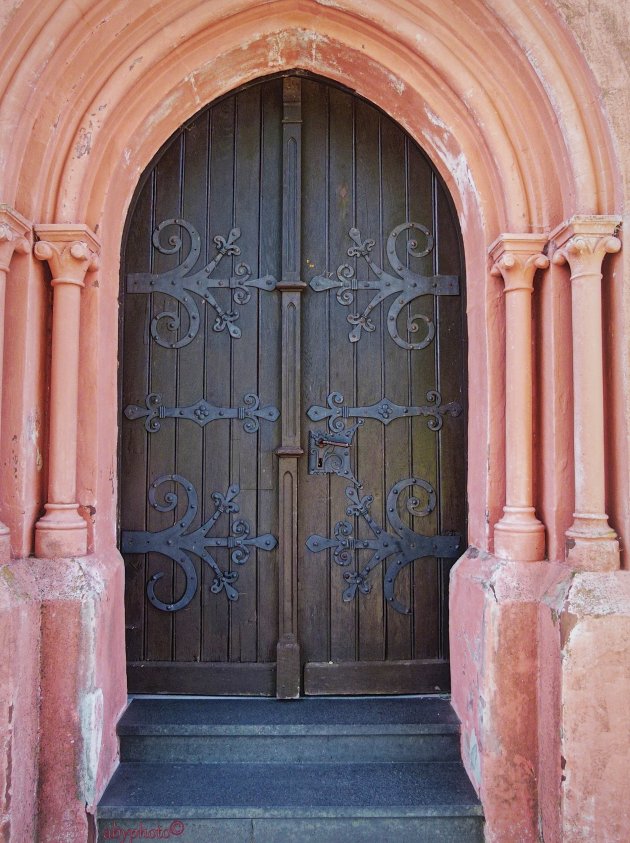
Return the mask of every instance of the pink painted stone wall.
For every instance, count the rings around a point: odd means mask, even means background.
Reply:
[[[41,691],[39,765],[39,811],[38,840],[43,842],[87,840],[90,816],[118,758],[115,725],[126,704],[124,664],[124,619],[122,615],[124,572],[117,553],[82,559],[42,561],[37,567],[36,575],[41,591]]]
[[[523,843],[530,841],[599,841],[613,843],[627,839],[630,821],[625,770],[630,750],[630,707],[627,702],[630,679],[630,578],[626,571],[573,574],[565,565],[544,563],[507,563],[471,549],[460,561],[452,576],[450,606],[456,620],[452,627],[453,704],[462,722],[462,756],[472,781],[479,790],[485,808],[487,841]]]
[[[558,742],[552,734],[558,731],[557,708],[553,690],[559,667],[557,652],[549,659],[538,631],[540,607],[548,594],[564,594],[571,581],[571,573],[565,566],[543,562],[533,563],[506,562],[471,548],[458,563],[451,576],[450,611],[456,622],[451,624],[452,703],[462,722],[462,756],[470,778],[478,789],[485,809],[487,840],[493,843],[537,841],[543,831],[547,842],[557,832],[558,815],[549,811],[542,816],[539,794],[559,796],[559,774],[554,781],[553,770],[559,766]],[[546,776],[546,791],[540,790],[541,770]]]
[[[126,704],[124,664],[123,570],[117,553],[82,559],[62,560],[19,560],[0,567],[0,713],[0,841],[61,841],[88,841],[91,813],[117,762],[116,723]]]
[[[37,797],[38,773],[40,640],[38,606],[32,583],[22,564],[0,567],[0,841],[35,840],[38,809]]]
[[[564,839],[574,841],[626,841],[630,827],[630,804],[627,798],[627,769],[630,747],[630,708],[628,694],[630,679],[630,578],[625,570],[611,573],[580,573],[575,577],[561,617],[562,667],[561,692],[562,720],[561,747],[562,780],[561,793],[561,823]]]
[[[77,495],[89,532],[89,557],[69,560],[32,559],[33,529],[46,498],[50,291],[46,266],[29,256],[14,256],[7,285],[5,361],[0,452],[0,518],[10,527],[14,560],[0,568],[0,839],[86,841],[90,833],[90,813],[117,762],[116,721],[125,703],[123,565],[116,550],[117,434],[117,304],[122,226],[138,179],[158,148],[181,123],[217,96],[266,73],[301,67],[350,85],[397,119],[431,156],[451,191],[461,222],[467,268],[469,349],[469,552],[453,570],[451,600],[453,703],[463,723],[462,756],[484,802],[489,840],[606,841],[630,839],[621,765],[629,755],[628,572],[576,575],[564,565],[564,534],[573,512],[571,328],[567,271],[555,265],[536,277],[534,289],[535,405],[535,503],[547,530],[548,563],[504,563],[492,557],[492,530],[504,506],[504,307],[501,282],[489,274],[486,249],[501,232],[544,233],[574,214],[623,214],[630,223],[630,67],[624,6],[607,0],[456,1],[368,0],[212,0],[162,0],[7,0],[0,7],[0,199],[36,223],[82,223],[91,227],[102,242],[101,268],[81,294]],[[630,249],[607,259],[604,287],[608,515],[626,546],[630,538]]]

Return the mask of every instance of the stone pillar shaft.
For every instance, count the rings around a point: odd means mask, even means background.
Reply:
[[[35,246],[35,257],[48,262],[52,276],[53,298],[52,350],[51,361],[48,501],[45,507],[47,513],[36,523],[35,546],[36,556],[44,558],[83,555],[87,552],[87,523],[78,510],[76,488],[80,311],[81,293],[86,273],[96,268],[99,245],[94,234],[84,225],[48,225],[35,227],[39,239]]]
[[[500,557],[520,561],[538,561],[544,558],[545,548],[544,526],[536,517],[533,502],[532,331],[531,327],[533,282],[536,269],[548,267],[549,261],[541,252],[547,239],[538,235],[502,234],[489,249],[493,263],[492,274],[503,278],[505,291],[506,371],[506,503],[503,516],[495,526],[495,554]]]
[[[555,230],[551,236],[556,248],[553,259],[556,264],[568,263],[571,274],[573,355],[575,485],[575,508],[573,525],[567,532],[567,559],[574,567],[585,570],[611,570],[619,567],[619,548],[615,533],[608,524],[605,500],[604,404],[601,287],[603,259],[607,254],[620,251],[621,243],[615,234],[621,220],[614,216],[576,216]]]
[[[31,231],[32,225],[13,209],[5,205],[0,205],[0,423],[1,425],[3,388],[4,362],[5,306],[6,290],[6,283],[12,257],[15,252],[25,254],[30,251],[30,243],[26,236]],[[0,520],[0,563],[7,561],[11,556],[10,537],[10,531],[4,523]]]
[[[604,445],[603,369],[600,348],[595,361],[590,360],[588,344],[582,346],[583,332],[578,326],[588,326],[587,330],[596,330],[596,326],[601,324],[602,316],[600,286],[602,275],[598,272],[572,276],[573,366],[573,377],[575,393],[574,404],[574,439],[576,470],[575,475],[575,490],[576,518],[605,513],[605,500]]]
[[[77,365],[73,365],[71,361],[78,361],[81,285],[53,280],[54,289],[53,300],[52,348],[50,382],[50,407],[49,411],[50,425],[48,462],[49,466],[48,501],[63,504],[72,504],[76,498],[76,459],[78,392],[79,373]]]

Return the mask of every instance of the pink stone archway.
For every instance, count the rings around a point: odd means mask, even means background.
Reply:
[[[486,249],[500,231],[543,232],[575,212],[600,213],[614,209],[616,184],[608,134],[600,112],[586,93],[592,85],[581,57],[559,21],[535,4],[528,12],[515,10],[510,2],[472,3],[467,15],[459,15],[456,4],[406,3],[299,0],[279,0],[261,6],[248,0],[207,3],[191,0],[154,4],[110,0],[96,4],[65,2],[16,9],[14,25],[23,38],[6,51],[10,80],[0,112],[0,127],[14,139],[5,156],[5,198],[36,222],[87,223],[102,240],[103,269],[98,299],[88,291],[83,301],[102,325],[98,337],[112,337],[114,294],[123,220],[138,177],[162,142],[201,106],[239,84],[270,72],[299,66],[348,84],[396,118],[434,159],[453,196],[461,219],[470,284],[476,289],[470,305],[471,393],[485,396],[471,417],[471,441],[485,442],[484,450],[471,451],[470,476],[477,492],[471,496],[470,542],[484,547],[503,504],[503,462],[501,436],[493,411],[502,394],[501,351],[494,348],[500,284],[487,276]],[[99,425],[84,424],[86,434],[79,446],[79,495],[85,506],[96,506],[95,478],[105,455],[97,443]],[[98,348],[92,336],[81,354],[99,373],[80,398],[80,407],[93,404],[111,378],[111,355]],[[94,524],[111,541],[111,518],[101,517]],[[30,62],[20,62],[26,48]]]
[[[86,803],[92,805],[115,763],[114,723],[125,700],[121,562],[116,550],[117,314],[120,245],[126,213],[140,175],[164,140],[202,106],[240,84],[272,72],[300,67],[349,85],[397,119],[430,155],[451,191],[462,224],[469,289],[469,379],[471,400],[469,428],[469,542],[485,560],[473,577],[489,564],[494,528],[505,502],[505,434],[502,414],[505,374],[503,283],[491,273],[486,250],[502,231],[542,236],[572,214],[613,214],[620,201],[621,181],[609,131],[593,79],[569,31],[543,0],[521,7],[508,0],[457,2],[432,3],[427,0],[216,0],[213,4],[196,0],[51,0],[45,3],[23,2],[6,11],[0,127],[3,182],[0,199],[37,224],[87,225],[101,242],[100,271],[82,290],[76,496],[88,525],[88,591],[95,610],[86,633],[85,592],[57,584],[69,607],[68,623],[76,629],[76,661],[89,660],[89,683],[75,677],[74,696],[88,695],[104,730],[98,747],[83,722],[77,734],[91,765],[83,780]],[[551,268],[536,315],[546,335],[539,363],[540,396],[534,400],[542,445],[534,464],[537,512],[546,524],[549,559],[561,560],[572,507],[572,428],[555,388],[559,375],[571,380],[566,358],[570,327],[565,317],[570,295],[567,283],[549,284],[559,269]],[[478,771],[471,746],[481,714],[468,700],[476,680],[462,658],[463,674],[454,677],[454,702],[464,722],[468,767],[481,790],[491,828],[505,829],[506,807],[491,794],[503,767],[494,759]],[[29,504],[9,520],[16,556],[28,554],[34,523],[45,501],[40,474],[30,471],[3,476],[6,488]],[[508,575],[530,597],[516,624],[515,647],[525,638],[544,584],[563,575],[549,566],[523,588],[514,568]],[[483,598],[471,591],[466,602],[454,604],[471,636],[484,622]],[[14,373],[34,330],[36,359],[45,333],[45,320],[37,326],[22,325],[18,347],[7,357],[7,370]],[[59,808],[67,794],[66,778],[57,780],[40,764],[43,798]],[[528,835],[533,828],[535,795],[529,786],[515,809]],[[25,273],[29,292],[42,309],[41,269],[34,265]],[[530,709],[517,741],[535,741],[539,726],[536,711]],[[34,394],[22,397],[22,418],[34,400],[42,413],[41,376]],[[44,760],[47,751],[46,717],[55,718],[44,700],[41,727]],[[58,703],[62,679],[48,675],[51,699]],[[38,568],[42,590],[60,567]],[[507,727],[505,753],[523,750]],[[531,652],[526,670],[537,671],[538,653]],[[42,839],[54,839],[60,828],[41,830]],[[509,697],[511,676],[507,665],[502,675]],[[550,828],[559,821],[550,808],[545,818]],[[627,520],[616,529],[628,534]],[[518,775],[509,784],[519,790]]]

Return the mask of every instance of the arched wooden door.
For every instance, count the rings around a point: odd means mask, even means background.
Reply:
[[[427,158],[398,125],[355,95],[325,82],[297,74],[253,84],[203,110],[168,142],[144,176],[129,216],[122,269],[120,506],[121,548],[125,556],[129,691],[214,694],[401,693],[448,690],[447,594],[449,570],[465,543],[465,310],[460,241],[456,218],[444,188]]]

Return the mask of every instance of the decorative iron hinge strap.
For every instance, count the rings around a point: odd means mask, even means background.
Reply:
[[[345,493],[351,504],[346,511],[347,515],[360,517],[368,526],[374,538],[363,540],[353,535],[353,528],[349,521],[337,521],[334,530],[334,538],[311,534],[306,541],[307,548],[315,553],[334,548],[333,561],[343,567],[350,565],[357,551],[365,550],[373,552],[371,558],[361,570],[344,572],[344,579],[348,585],[343,592],[342,598],[345,603],[355,598],[357,591],[366,594],[371,591],[370,574],[381,563],[389,560],[383,585],[385,599],[394,610],[406,615],[411,611],[401,604],[395,596],[395,582],[402,569],[421,557],[455,558],[460,554],[461,539],[460,535],[441,535],[427,536],[415,532],[403,524],[398,511],[400,497],[404,490],[416,486],[422,489],[427,499],[425,506],[421,507],[419,497],[409,495],[405,509],[414,517],[428,516],[436,507],[436,494],[431,484],[420,478],[407,478],[396,483],[389,492],[386,505],[388,521],[394,533],[387,532],[373,518],[369,510],[374,498],[370,494],[360,498],[356,488],[347,487]]]
[[[411,342],[402,338],[398,332],[397,318],[404,307],[422,295],[459,295],[459,278],[453,275],[436,275],[426,276],[415,273],[401,263],[396,250],[396,242],[401,232],[416,231],[421,233],[426,241],[424,249],[418,251],[418,240],[409,238],[406,245],[407,254],[416,258],[423,258],[433,250],[434,242],[433,236],[425,226],[415,222],[405,222],[393,229],[388,238],[386,250],[389,262],[397,277],[386,272],[373,261],[370,254],[375,245],[374,239],[362,240],[360,232],[357,228],[350,229],[349,234],[354,243],[347,251],[348,257],[362,257],[377,278],[359,281],[354,267],[347,263],[340,265],[337,270],[337,280],[326,276],[315,276],[309,284],[315,292],[337,289],[336,298],[341,305],[348,306],[352,304],[357,290],[376,290],[377,292],[362,313],[355,312],[348,315],[347,320],[353,327],[349,334],[350,342],[360,341],[362,331],[372,332],[376,327],[370,317],[372,310],[389,296],[396,295],[387,315],[387,329],[395,343],[405,349],[419,350],[429,345],[435,335],[435,325],[429,317],[420,313],[410,315],[407,321],[407,331],[410,336],[418,332],[418,321],[425,323],[425,337],[417,342]]]
[[[230,407],[220,407],[210,404],[203,399],[192,405],[181,407],[165,407],[162,402],[162,396],[157,393],[150,393],[145,400],[145,407],[134,405],[128,405],[124,411],[126,417],[131,420],[145,418],[144,425],[149,434],[159,431],[161,426],[160,421],[165,418],[183,418],[194,422],[202,427],[211,422],[224,419],[238,419],[243,421],[243,429],[248,433],[256,433],[259,428],[259,418],[274,422],[279,418],[279,411],[273,404],[260,408],[260,397],[250,392],[243,397],[243,406],[234,408]]]
[[[334,432],[344,431],[346,418],[372,418],[386,425],[395,419],[418,416],[430,417],[427,423],[429,428],[435,432],[442,428],[445,414],[456,418],[462,411],[461,405],[455,401],[443,405],[441,394],[436,390],[429,390],[426,395],[429,405],[417,406],[404,406],[396,404],[385,397],[375,404],[361,407],[346,407],[343,403],[343,395],[337,392],[330,393],[326,399],[327,407],[316,405],[311,406],[306,413],[312,421],[320,421],[327,418],[329,429]]]
[[[176,335],[180,328],[180,317],[177,312],[163,311],[153,317],[150,328],[151,334],[156,343],[166,348],[180,348],[189,344],[197,335],[200,325],[200,315],[197,301],[191,294],[195,295],[214,309],[217,314],[213,328],[217,333],[226,329],[233,339],[241,338],[241,330],[235,323],[240,315],[236,309],[225,310],[211,293],[211,289],[228,289],[233,291],[233,301],[240,306],[250,301],[252,287],[265,291],[274,291],[277,279],[270,275],[254,278],[248,264],[241,262],[236,267],[233,276],[221,279],[209,277],[225,256],[239,256],[242,252],[235,242],[242,234],[238,227],[232,228],[227,239],[219,235],[212,238],[218,253],[204,268],[191,275],[186,274],[195,266],[201,251],[201,237],[191,222],[178,218],[170,218],[161,222],[154,231],[152,241],[155,248],[162,254],[175,254],[182,246],[182,237],[178,234],[170,235],[167,247],[161,241],[161,234],[166,227],[176,226],[186,231],[190,239],[190,249],[184,260],[176,267],[161,274],[137,273],[127,275],[126,293],[162,293],[180,302],[188,315],[188,326],[183,337],[169,341],[160,335],[160,328],[163,323],[167,330]]]
[[[147,594],[150,602],[161,611],[174,612],[188,605],[196,593],[198,581],[195,566],[189,554],[194,554],[208,564],[215,574],[211,589],[215,595],[224,590],[229,601],[238,600],[239,593],[234,584],[238,578],[238,572],[222,570],[209,551],[214,548],[229,548],[231,561],[238,566],[244,564],[249,558],[252,548],[269,551],[276,547],[277,539],[272,535],[250,536],[251,528],[247,521],[240,519],[233,523],[231,535],[215,537],[208,536],[221,514],[238,513],[239,507],[235,500],[241,490],[237,484],[230,485],[225,495],[215,491],[211,494],[216,509],[211,517],[196,530],[186,533],[198,511],[198,495],[192,484],[180,474],[158,476],[149,489],[148,498],[153,508],[160,512],[173,512],[178,504],[177,492],[167,492],[164,496],[164,505],[157,502],[157,489],[166,482],[172,482],[183,487],[186,495],[187,505],[185,514],[170,527],[157,532],[143,531],[122,531],[121,547],[122,553],[158,553],[171,559],[182,569],[186,580],[184,592],[179,599],[169,603],[161,601],[155,593],[155,584],[164,577],[164,572],[154,573],[147,585]]]

